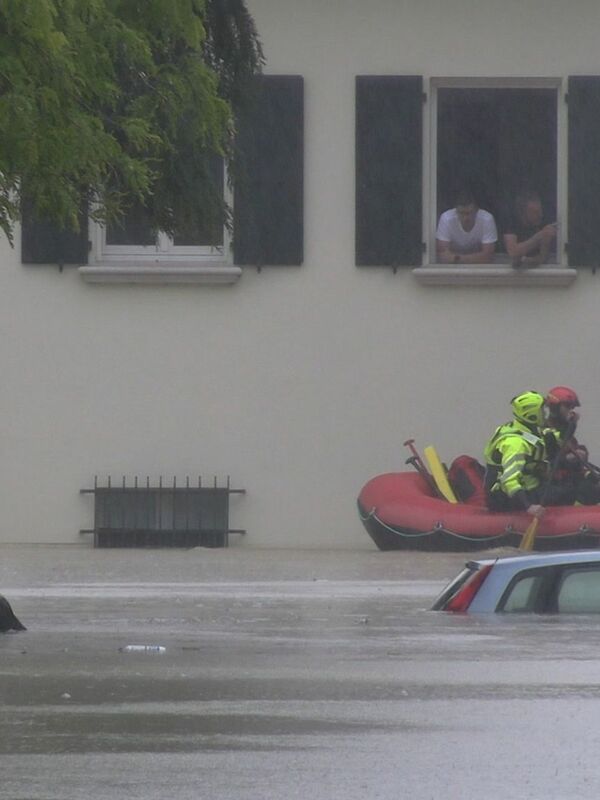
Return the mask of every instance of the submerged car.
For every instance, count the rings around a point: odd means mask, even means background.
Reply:
[[[490,559],[468,561],[459,575],[448,584],[435,601],[431,609],[453,612],[485,613],[500,612],[504,613],[527,612],[542,614],[547,613],[600,613],[600,550],[552,553],[534,553]]]

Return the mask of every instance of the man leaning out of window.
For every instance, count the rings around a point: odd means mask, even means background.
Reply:
[[[449,264],[471,264],[492,263],[494,256],[495,245],[498,238],[496,224],[491,213],[479,208],[474,196],[470,192],[462,191],[457,198],[455,207],[441,214],[436,233],[436,252],[438,262]]]
[[[507,222],[504,237],[505,246],[512,263],[513,267],[534,267],[547,262],[556,260],[556,248],[557,226],[555,222],[548,223],[545,217],[541,199],[537,192],[525,191],[518,194],[515,201],[514,213]]]

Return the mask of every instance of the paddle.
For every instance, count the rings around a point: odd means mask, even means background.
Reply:
[[[565,432],[565,438],[562,445],[553,459],[550,470],[542,497],[539,504],[544,507],[549,487],[561,457],[569,446],[569,440],[573,434],[575,429],[575,423],[571,422],[568,426]],[[519,548],[520,551],[530,551],[532,550],[539,523],[540,517],[536,516],[528,526],[522,538]]]
[[[433,479],[439,491],[448,502],[456,504],[458,501],[447,477],[446,471],[434,447],[430,445],[424,449],[424,454],[428,462]]]
[[[425,479],[434,496],[441,497],[441,495],[437,487],[433,478],[425,468],[421,466],[421,462],[415,457],[413,456],[406,459],[405,464],[411,464],[421,476]]]
[[[429,472],[419,453],[414,445],[415,439],[410,439],[404,442],[404,446],[408,446],[413,454],[413,456],[407,459],[405,463],[409,463],[424,477],[433,493],[437,497],[444,499],[433,477]]]
[[[536,516],[528,526],[523,536],[519,546],[519,550],[525,552],[525,551],[529,552],[533,549],[533,545],[539,524],[539,517]]]

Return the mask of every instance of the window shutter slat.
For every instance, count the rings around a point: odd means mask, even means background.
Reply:
[[[88,226],[87,209],[80,214],[80,230],[76,232],[71,230],[59,228],[55,223],[35,217],[25,203],[23,203],[21,226],[21,262],[28,264],[37,264],[82,265],[88,263]]]
[[[597,205],[600,194],[600,76],[570,76],[568,86],[568,258],[571,266],[600,266],[600,228],[598,221]]]
[[[240,265],[300,265],[303,260],[303,207],[304,95],[303,78],[299,76],[262,75],[257,78],[256,97],[250,113],[240,119],[237,143],[241,158],[234,189],[234,261]]]
[[[421,76],[356,76],[356,234],[356,265],[361,266],[419,266],[422,260],[422,141],[423,85]]]

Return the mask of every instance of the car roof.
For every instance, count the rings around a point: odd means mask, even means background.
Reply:
[[[488,558],[467,561],[466,567],[476,566],[481,567],[493,564],[517,567],[522,565],[531,567],[560,564],[582,563],[600,561],[600,549],[595,550],[588,550],[553,552],[533,552],[514,555],[503,555],[496,558]]]

